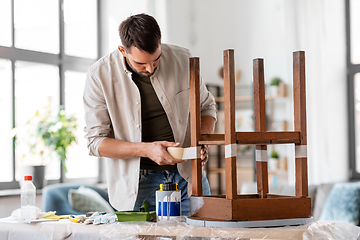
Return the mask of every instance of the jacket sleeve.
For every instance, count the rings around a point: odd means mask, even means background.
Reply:
[[[213,95],[209,92],[202,78],[200,76],[200,106],[201,116],[211,116],[215,118],[217,121],[217,112],[215,99]],[[188,55],[187,57],[188,59],[193,56],[192,55],[190,51],[188,50],[187,49],[187,53]]]
[[[84,129],[85,133],[86,133],[85,137],[87,140],[87,146],[89,150],[89,156],[96,156],[100,157],[98,150],[98,148],[102,140],[108,137],[111,133],[111,122],[106,103],[104,95],[102,86],[99,80],[89,71],[87,75],[85,87],[84,89],[83,100],[85,112],[85,121],[86,125]]]
[[[215,118],[217,121],[217,115],[216,104],[214,96],[210,93],[201,79],[200,84],[200,102],[201,116],[211,116]]]

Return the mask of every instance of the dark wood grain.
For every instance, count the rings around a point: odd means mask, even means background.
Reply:
[[[235,113],[235,81],[234,50],[230,49],[229,50],[225,50],[223,55],[224,59],[224,109],[225,117],[224,121],[225,125],[225,145],[234,144],[236,143]],[[233,199],[237,197],[237,177],[236,156],[232,156],[225,159],[226,199]]]
[[[190,59],[189,63],[190,75],[190,118],[191,140],[191,146],[194,147],[198,146],[198,143],[200,139],[200,75],[199,58],[195,57]],[[192,194],[195,196],[202,196],[202,173],[201,158],[191,159],[192,173]]]

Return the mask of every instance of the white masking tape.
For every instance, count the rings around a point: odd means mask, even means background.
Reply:
[[[296,145],[295,148],[295,158],[306,158],[307,156],[307,145]]]
[[[201,157],[200,150],[201,150],[201,146],[198,146],[194,147],[184,148],[184,151],[182,159],[196,159]]]
[[[267,150],[255,150],[256,160],[256,161],[267,162]]]
[[[225,146],[225,158],[234,157],[238,156],[237,155],[237,144],[229,144]]]

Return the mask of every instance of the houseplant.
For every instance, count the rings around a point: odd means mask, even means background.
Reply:
[[[279,92],[278,91],[280,83],[282,83],[282,82],[281,78],[277,77],[273,77],[270,82],[269,87],[269,95],[272,96],[278,96]]]
[[[279,167],[279,154],[274,148],[271,152],[269,162],[269,169],[274,170],[278,169]]]
[[[17,157],[22,165],[39,166],[45,166],[49,158],[56,156],[62,164],[64,171],[67,172],[66,163],[66,155],[68,148],[71,144],[76,143],[76,139],[74,133],[77,127],[77,121],[75,115],[67,116],[61,107],[55,116],[53,115],[49,106],[36,112],[35,115],[23,125],[18,126],[14,130]]]

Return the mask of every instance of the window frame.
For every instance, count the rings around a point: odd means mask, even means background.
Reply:
[[[97,8],[97,59],[90,59],[65,55],[65,39],[64,32],[65,28],[64,23],[64,15],[63,8],[64,0],[58,0],[59,8],[59,35],[60,39],[59,54],[46,53],[42,52],[17,48],[15,46],[14,12],[14,0],[11,0],[11,9],[12,13],[11,17],[12,39],[12,46],[10,47],[0,46],[0,59],[11,60],[12,78],[12,115],[11,113],[12,121],[12,126],[15,127],[15,61],[24,61],[54,65],[59,68],[59,81],[60,97],[59,102],[66,110],[65,101],[65,71],[74,71],[87,72],[88,68],[101,57],[101,33],[100,25],[101,17],[101,8],[100,1],[96,0]],[[62,167],[62,164],[58,164],[61,172],[60,178],[55,180],[48,180],[48,184],[67,182],[80,182],[86,184],[102,183],[104,178],[104,173],[100,158],[98,160],[98,176],[93,178],[82,178],[70,179],[66,178],[65,173]],[[15,189],[19,188],[19,184],[15,177],[15,139],[13,138],[12,160],[13,164],[12,172],[13,178],[11,182],[0,182],[0,190],[11,189]]]
[[[351,32],[350,23],[351,25],[350,18],[350,0],[345,0],[346,21],[346,50],[347,72],[347,77],[348,109],[348,137],[349,145],[348,143],[349,157],[349,164],[350,180],[360,180],[360,172],[356,172],[356,151],[355,118],[355,108],[354,79],[356,74],[360,72],[360,64],[353,64],[351,61]]]

